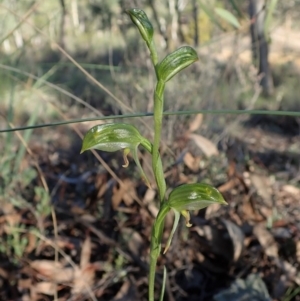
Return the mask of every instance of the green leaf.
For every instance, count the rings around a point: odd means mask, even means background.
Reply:
[[[130,17],[132,21],[137,27],[139,30],[141,35],[148,45],[148,47],[151,43],[153,38],[153,31],[154,33],[153,27],[146,14],[144,11],[136,8],[134,8],[126,11],[127,13]]]
[[[215,8],[215,12],[223,19],[232,25],[237,28],[241,27],[240,26],[238,19],[229,11],[225,9],[221,8]]]
[[[193,63],[198,60],[198,57],[196,51],[191,47],[187,46],[183,46],[165,57],[162,61],[157,67],[157,72],[159,80],[166,82],[168,81],[179,72]]]
[[[140,164],[138,157],[138,146],[141,144],[147,151],[152,152],[152,145],[147,139],[142,136],[139,132],[133,125],[122,123],[109,123],[95,126],[88,131],[84,137],[82,145],[81,153],[87,150],[93,149],[97,149],[102,151],[113,152],[120,150],[123,150],[124,154],[124,159],[125,163],[122,167],[127,167],[129,164],[127,156],[131,150],[133,158],[137,165],[140,172],[145,181],[150,188],[150,184]]]

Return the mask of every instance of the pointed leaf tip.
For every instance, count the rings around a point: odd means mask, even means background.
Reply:
[[[198,60],[198,56],[197,53],[192,47],[188,46],[183,46],[165,57],[162,61],[158,66],[157,68],[157,72],[159,79],[165,82],[169,81],[170,79],[182,70]]]

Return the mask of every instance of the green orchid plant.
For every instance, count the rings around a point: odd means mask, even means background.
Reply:
[[[96,149],[104,151],[111,152],[122,150],[124,154],[124,163],[123,167],[127,167],[129,163],[127,156],[131,152],[134,160],[143,178],[148,186],[151,187],[149,181],[142,168],[138,158],[138,147],[141,146],[152,155],[152,167],[156,182],[160,201],[160,207],[152,228],[150,247],[150,256],[148,301],[154,301],[155,291],[155,278],[157,261],[161,252],[162,236],[164,228],[164,222],[167,215],[172,209],[174,213],[174,221],[172,229],[168,239],[165,245],[164,254],[170,248],[172,239],[179,223],[180,215],[183,215],[186,221],[186,225],[190,228],[190,215],[189,211],[202,209],[214,203],[227,204],[218,190],[210,185],[203,183],[184,184],[177,187],[166,197],[166,182],[164,177],[162,161],[160,155],[159,148],[161,137],[162,121],[164,105],[164,92],[166,83],[173,77],[182,70],[198,60],[197,54],[195,50],[188,46],[181,47],[165,57],[160,63],[158,57],[153,38],[154,31],[152,25],[144,11],[134,8],[126,12],[137,27],[149,50],[157,81],[154,93],[154,138],[152,143],[142,135],[133,125],[121,123],[117,123],[103,124],[95,126],[88,131],[84,137],[81,152],[92,149]],[[163,300],[166,278],[166,269],[164,268],[163,284],[159,301]]]

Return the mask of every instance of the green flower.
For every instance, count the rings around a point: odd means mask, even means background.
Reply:
[[[216,203],[224,205],[228,205],[227,204],[222,195],[217,189],[210,185],[203,183],[196,183],[194,184],[184,184],[175,188],[170,194],[166,204],[170,209],[173,209],[175,216],[173,227],[166,245],[164,253],[166,253],[171,243],[172,238],[178,225],[179,219],[181,214],[185,217],[186,221],[186,226],[188,227],[192,226],[190,223],[190,210],[199,210],[205,208],[210,205]]]
[[[165,57],[160,63],[157,68],[157,73],[160,81],[166,82],[168,81],[178,73],[182,70],[198,60],[198,56],[196,51],[191,47],[187,46],[183,46]]]
[[[103,151],[110,152],[114,152],[119,150],[123,150],[124,158],[124,163],[123,167],[128,167],[129,163],[127,156],[131,151],[134,160],[139,170],[147,185],[150,187],[150,184],[140,164],[138,157],[138,146],[141,144],[148,152],[152,153],[152,144],[146,138],[142,136],[139,132],[133,125],[121,123],[112,123],[108,124],[104,124],[95,126],[88,131],[85,135],[83,140],[81,152],[82,153],[87,150],[93,149],[97,149]]]
[[[141,35],[149,47],[151,43],[153,38],[153,34],[154,32],[153,27],[146,14],[144,11],[136,8],[134,8],[126,11],[130,17],[132,21],[137,27],[139,30]]]

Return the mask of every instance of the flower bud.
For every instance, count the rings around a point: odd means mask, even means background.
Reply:
[[[153,37],[153,31],[154,33],[153,27],[146,14],[144,11],[136,8],[132,9],[126,11],[130,17],[132,21],[137,27],[139,30],[142,37],[148,45],[150,45],[152,41]]]
[[[165,57],[159,65],[158,64],[157,71],[158,77],[160,81],[166,82],[168,81],[179,72],[193,63],[198,60],[198,57],[196,51],[191,47],[187,46],[183,46]]]

